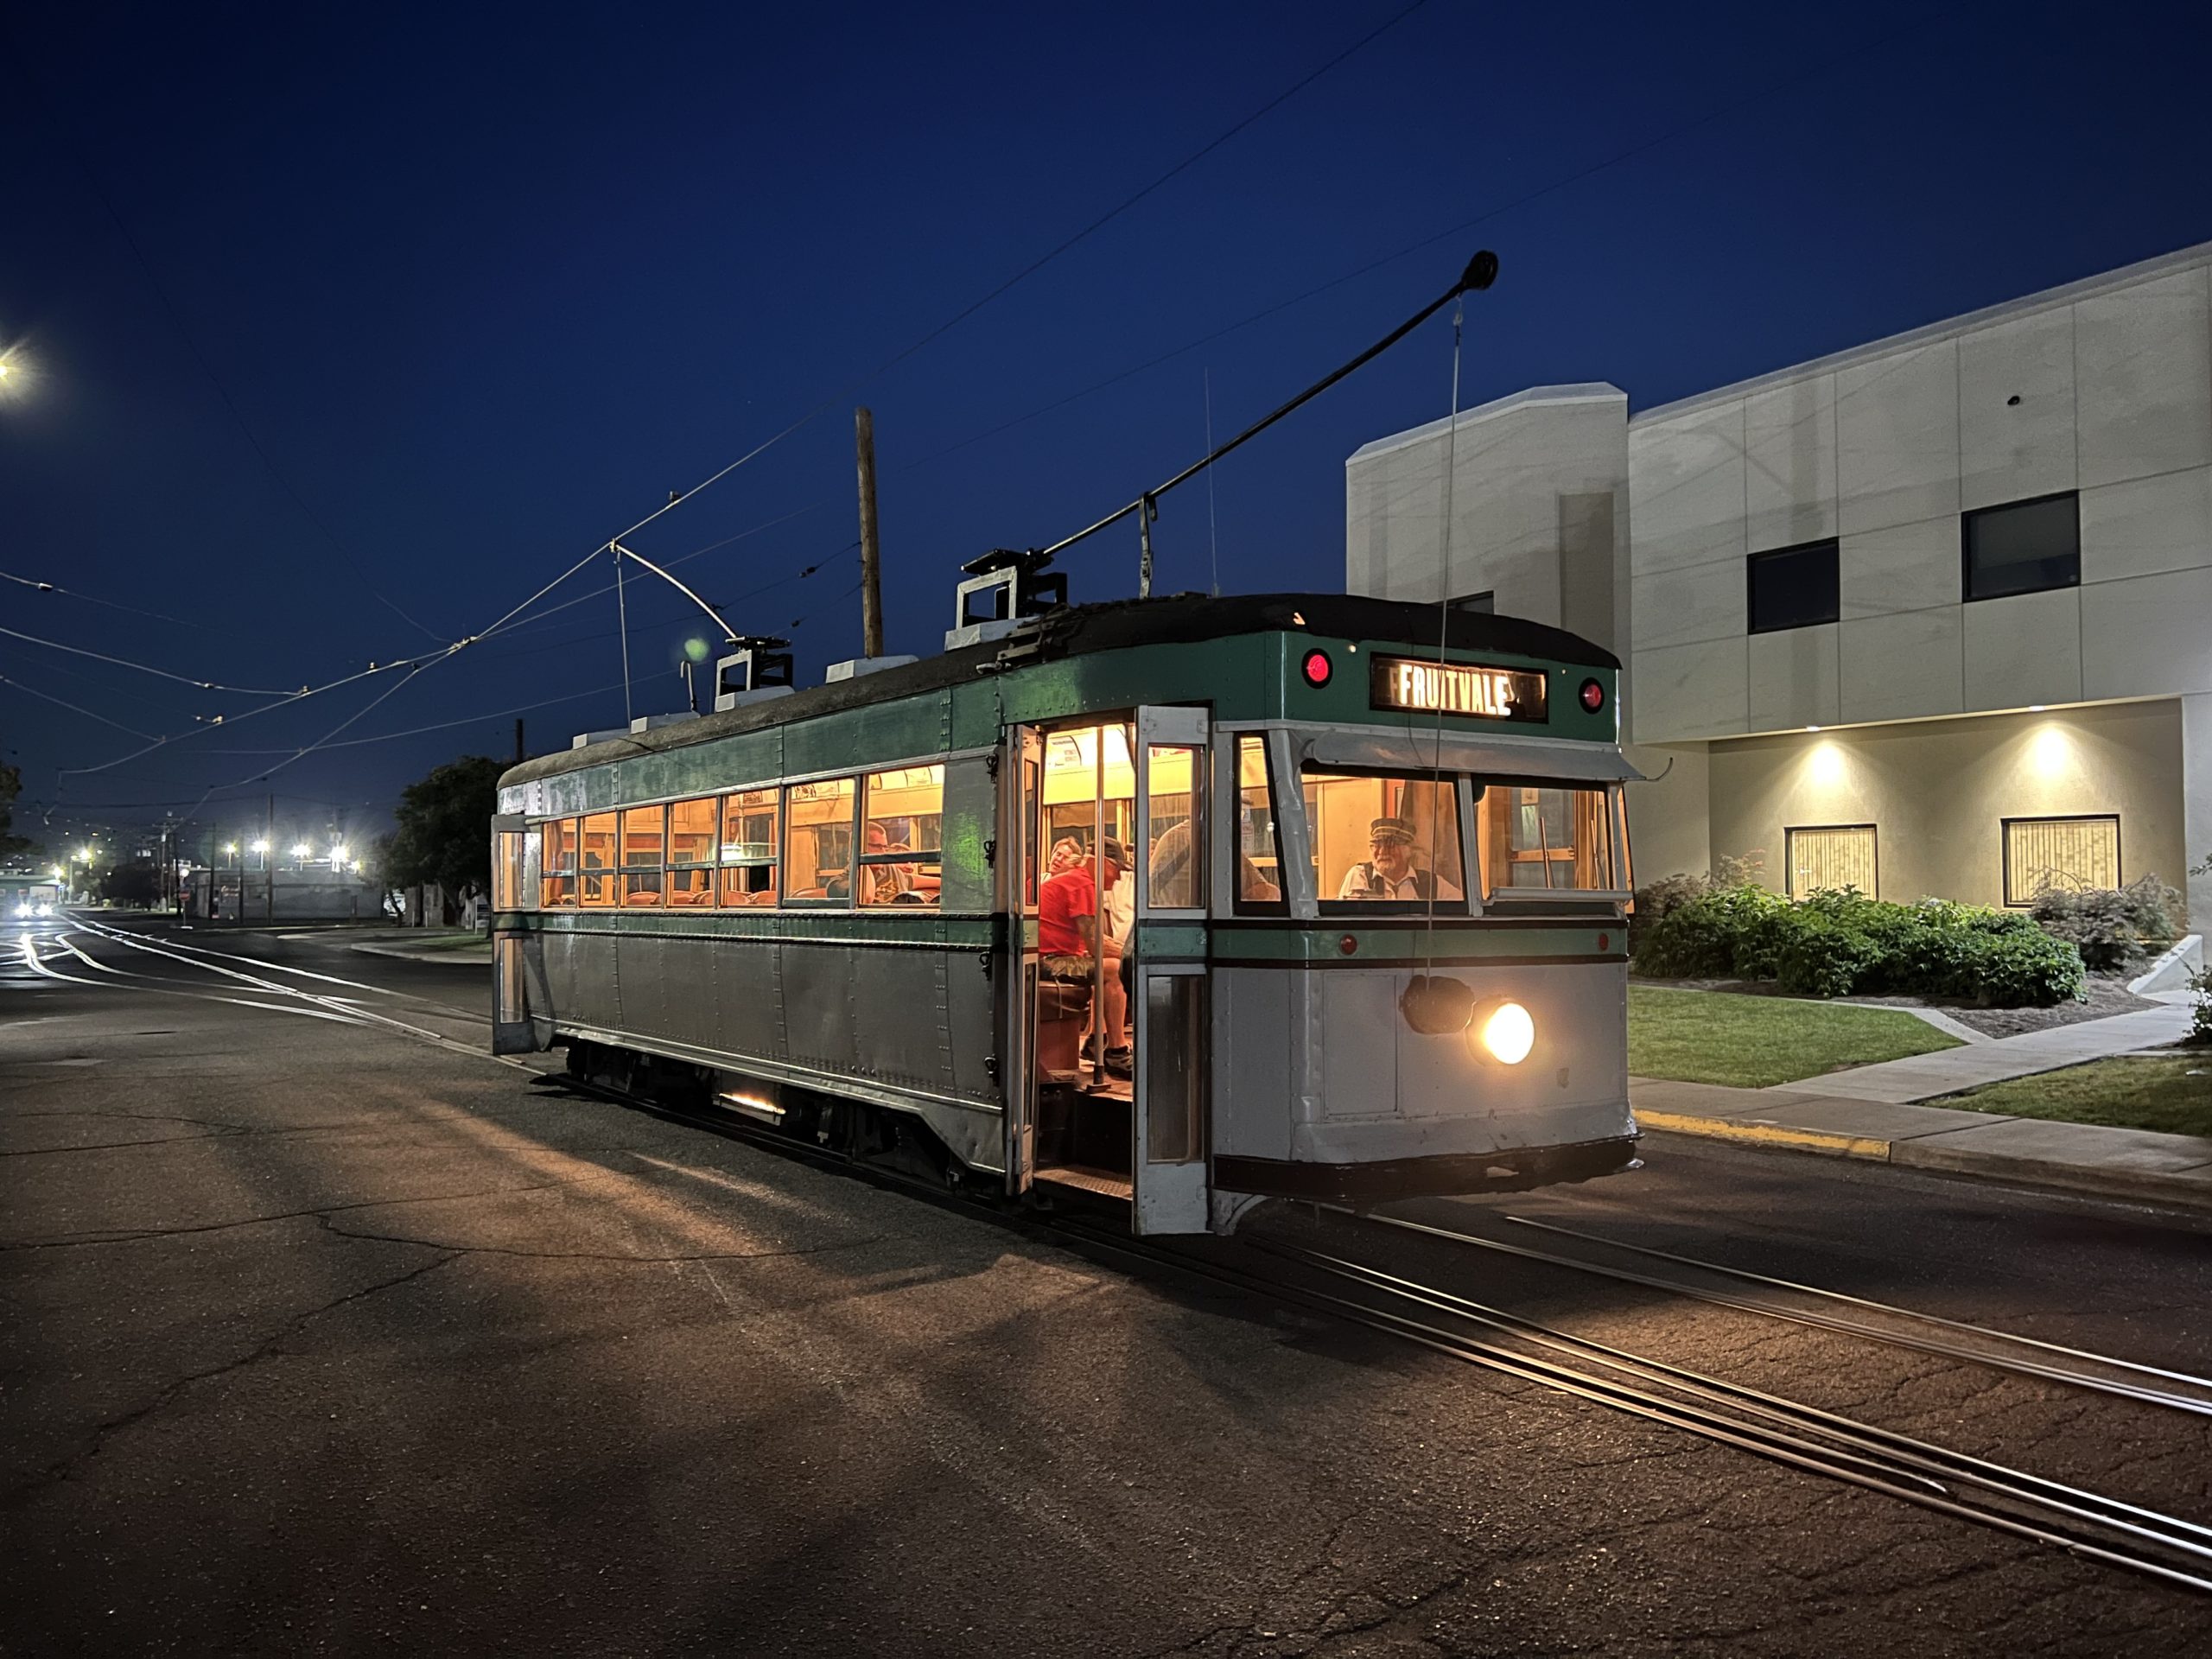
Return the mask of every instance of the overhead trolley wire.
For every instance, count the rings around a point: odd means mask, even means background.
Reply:
[[[124,725],[94,711],[42,691],[3,674],[0,674],[0,685],[10,686],[31,696],[56,705],[141,739],[149,739],[150,734]]]
[[[65,597],[165,623],[206,632],[214,631],[207,625],[81,593],[54,582],[25,577],[9,571],[0,570],[0,578],[37,591]]]

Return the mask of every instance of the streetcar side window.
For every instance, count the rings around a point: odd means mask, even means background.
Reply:
[[[550,821],[540,826],[541,845],[541,907],[547,909],[575,908],[577,901],[577,819],[564,818]]]
[[[1554,787],[1492,782],[1483,788],[1477,811],[1484,897],[1543,891],[1618,892],[1624,887],[1614,869],[1612,791],[1602,787]]]
[[[942,858],[943,765],[934,764],[869,774],[865,780],[858,893],[861,905],[933,908],[938,905]]]
[[[854,831],[855,779],[847,778],[791,785],[787,792],[784,862],[784,903],[791,906],[843,908],[851,905]]]
[[[1284,906],[1274,803],[1269,783],[1264,738],[1253,733],[1237,737],[1238,869],[1235,906],[1238,912],[1281,911]]]
[[[580,903],[585,906],[613,906],[618,899],[616,868],[619,814],[609,811],[588,816],[581,820],[580,852]]]
[[[626,907],[653,907],[662,904],[665,839],[665,808],[658,806],[625,810],[621,814],[622,905]]]
[[[720,902],[724,907],[771,906],[776,902],[781,791],[773,786],[737,792],[721,798]]]
[[[711,906],[715,900],[715,869],[718,802],[712,798],[672,803],[668,809],[667,887],[666,901],[671,907]]]
[[[1151,839],[1141,864],[1148,909],[1200,909],[1205,905],[1206,855],[1196,782],[1202,777],[1205,751],[1192,746],[1148,745],[1146,759],[1147,787],[1147,821]]]

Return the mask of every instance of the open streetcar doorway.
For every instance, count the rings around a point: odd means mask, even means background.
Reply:
[[[1009,840],[1016,850],[1010,906],[1019,915],[1020,954],[1007,1051],[1017,1058],[1009,1083],[1009,1185],[1020,1192],[1035,1180],[1128,1202],[1136,1232],[1194,1232],[1207,1226],[1205,1095],[1210,1068],[1205,953],[1207,870],[1208,718],[1204,709],[1141,708],[1133,716],[1019,728],[1009,738]]]

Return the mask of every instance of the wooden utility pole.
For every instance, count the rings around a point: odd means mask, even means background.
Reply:
[[[526,758],[524,732],[524,720],[518,716],[514,722],[514,765],[520,766]]]
[[[880,584],[880,551],[876,493],[876,478],[872,411],[864,406],[855,410],[855,435],[858,480],[863,612],[863,656],[871,659],[884,655]]]

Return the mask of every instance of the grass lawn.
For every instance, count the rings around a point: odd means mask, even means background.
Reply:
[[[1736,994],[1630,985],[1629,992],[1629,1071],[1642,1077],[1759,1088],[1813,1077],[1844,1067],[1892,1059],[1959,1046],[1956,1039],[1904,1012],[1850,1005],[1833,1005]]]
[[[2056,1071],[2006,1081],[1929,1103],[1998,1114],[2212,1137],[2212,1051],[2200,1050],[2180,1058],[2113,1058]]]

